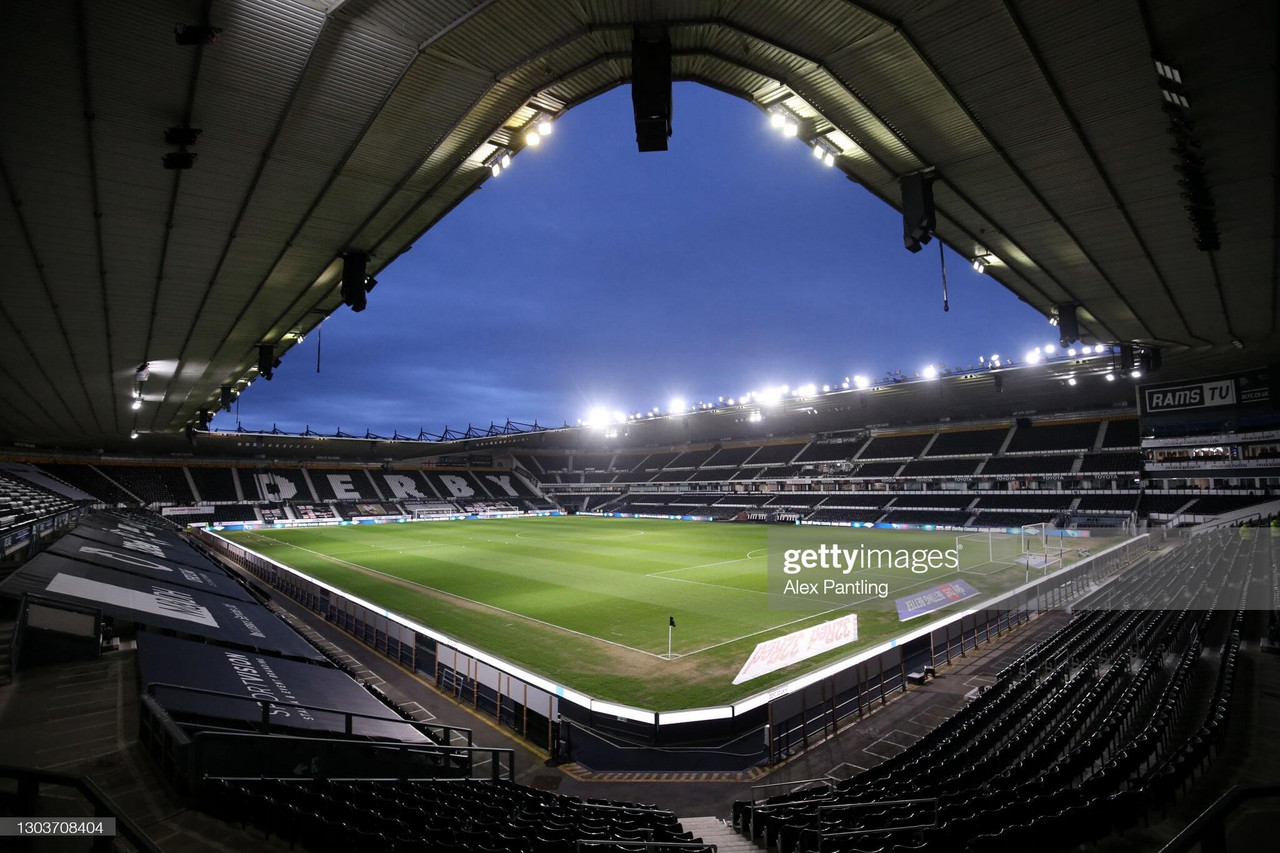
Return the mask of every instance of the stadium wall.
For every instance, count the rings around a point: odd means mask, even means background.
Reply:
[[[881,644],[730,705],[659,712],[598,700],[338,589],[207,530],[192,529],[193,539],[429,682],[459,702],[494,719],[536,747],[595,770],[733,771],[786,760],[884,705],[894,693],[907,691],[909,675],[949,664],[1047,610],[1059,608],[1101,584],[1149,549],[1146,533],[1017,588],[978,607],[929,622]]]

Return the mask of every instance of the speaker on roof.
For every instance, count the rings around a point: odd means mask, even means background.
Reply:
[[[632,95],[637,144],[640,152],[668,150],[667,141],[672,132],[672,95],[671,42],[665,26],[636,27],[633,33],[632,54]]]
[[[1150,348],[1144,348],[1139,359],[1143,372],[1150,373],[1159,370],[1162,365],[1162,357],[1160,348],[1148,347]]]
[[[1053,306],[1053,314],[1056,318],[1060,335],[1059,342],[1062,347],[1067,347],[1080,339],[1079,325],[1076,305],[1068,303]]]
[[[343,255],[343,274],[341,288],[343,302],[355,312],[362,312],[367,307],[367,255],[362,252],[350,252]]]
[[[260,344],[258,348],[259,352],[258,367],[259,375],[263,378],[269,381],[273,378],[273,369],[278,363],[274,355],[274,346],[271,344]]]
[[[936,216],[932,192],[932,175],[918,173],[905,176],[901,179],[904,245],[911,253],[919,252],[925,244],[929,243],[936,225]]]
[[[1136,365],[1134,345],[1129,344],[1120,344],[1120,371],[1125,374],[1129,373]]]

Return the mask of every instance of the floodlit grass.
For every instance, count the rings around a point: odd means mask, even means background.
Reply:
[[[737,700],[853,651],[879,643],[914,626],[899,622],[890,602],[823,614],[769,607],[766,571],[766,526],[578,517],[513,519],[264,530],[223,533],[240,544],[347,591],[595,697],[658,710],[715,705]],[[757,643],[848,614],[859,613],[859,642],[741,685],[730,683]],[[953,548],[955,533],[813,528],[815,541],[831,536],[880,548]],[[909,583],[922,590],[959,577],[989,596],[1024,581],[1023,567],[982,574],[896,572],[897,590]],[[674,660],[666,660],[668,617],[675,617]],[[968,563],[986,561],[975,547],[960,552]],[[886,578],[895,572],[877,571],[861,576]]]

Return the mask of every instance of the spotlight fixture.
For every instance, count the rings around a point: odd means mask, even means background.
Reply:
[[[221,28],[210,26],[206,24],[188,24],[176,23],[174,31],[176,44],[183,46],[195,46],[216,44],[220,33],[222,32]]]
[[[130,430],[130,439],[138,439],[139,433],[136,428]]]
[[[546,116],[542,116],[536,121],[535,126],[538,133],[543,137],[549,136],[552,132],[553,126],[551,119]]]
[[[149,362],[144,362],[137,367],[135,373],[135,382],[142,383],[148,380],[149,376]]]
[[[135,397],[132,401],[130,406],[131,410],[137,411],[141,409],[142,405],[142,401],[139,397]]]
[[[983,274],[988,267],[995,261],[994,257],[988,253],[984,252],[980,252],[973,257],[971,264],[976,273]]]
[[[1067,379],[1067,384],[1070,386],[1075,386],[1077,383],[1076,377],[1072,376]]]
[[[1109,371],[1105,376],[1106,381],[1111,382],[1115,382],[1115,375]]]
[[[526,132],[524,138],[526,145],[530,147],[536,147],[540,145],[541,141],[541,135],[535,130],[531,129]]]

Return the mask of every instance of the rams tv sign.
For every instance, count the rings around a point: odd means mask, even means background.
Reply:
[[[1245,373],[1207,378],[1187,382],[1142,386],[1139,392],[1142,415],[1155,415],[1193,410],[1214,409],[1271,402],[1269,371],[1258,370]]]

